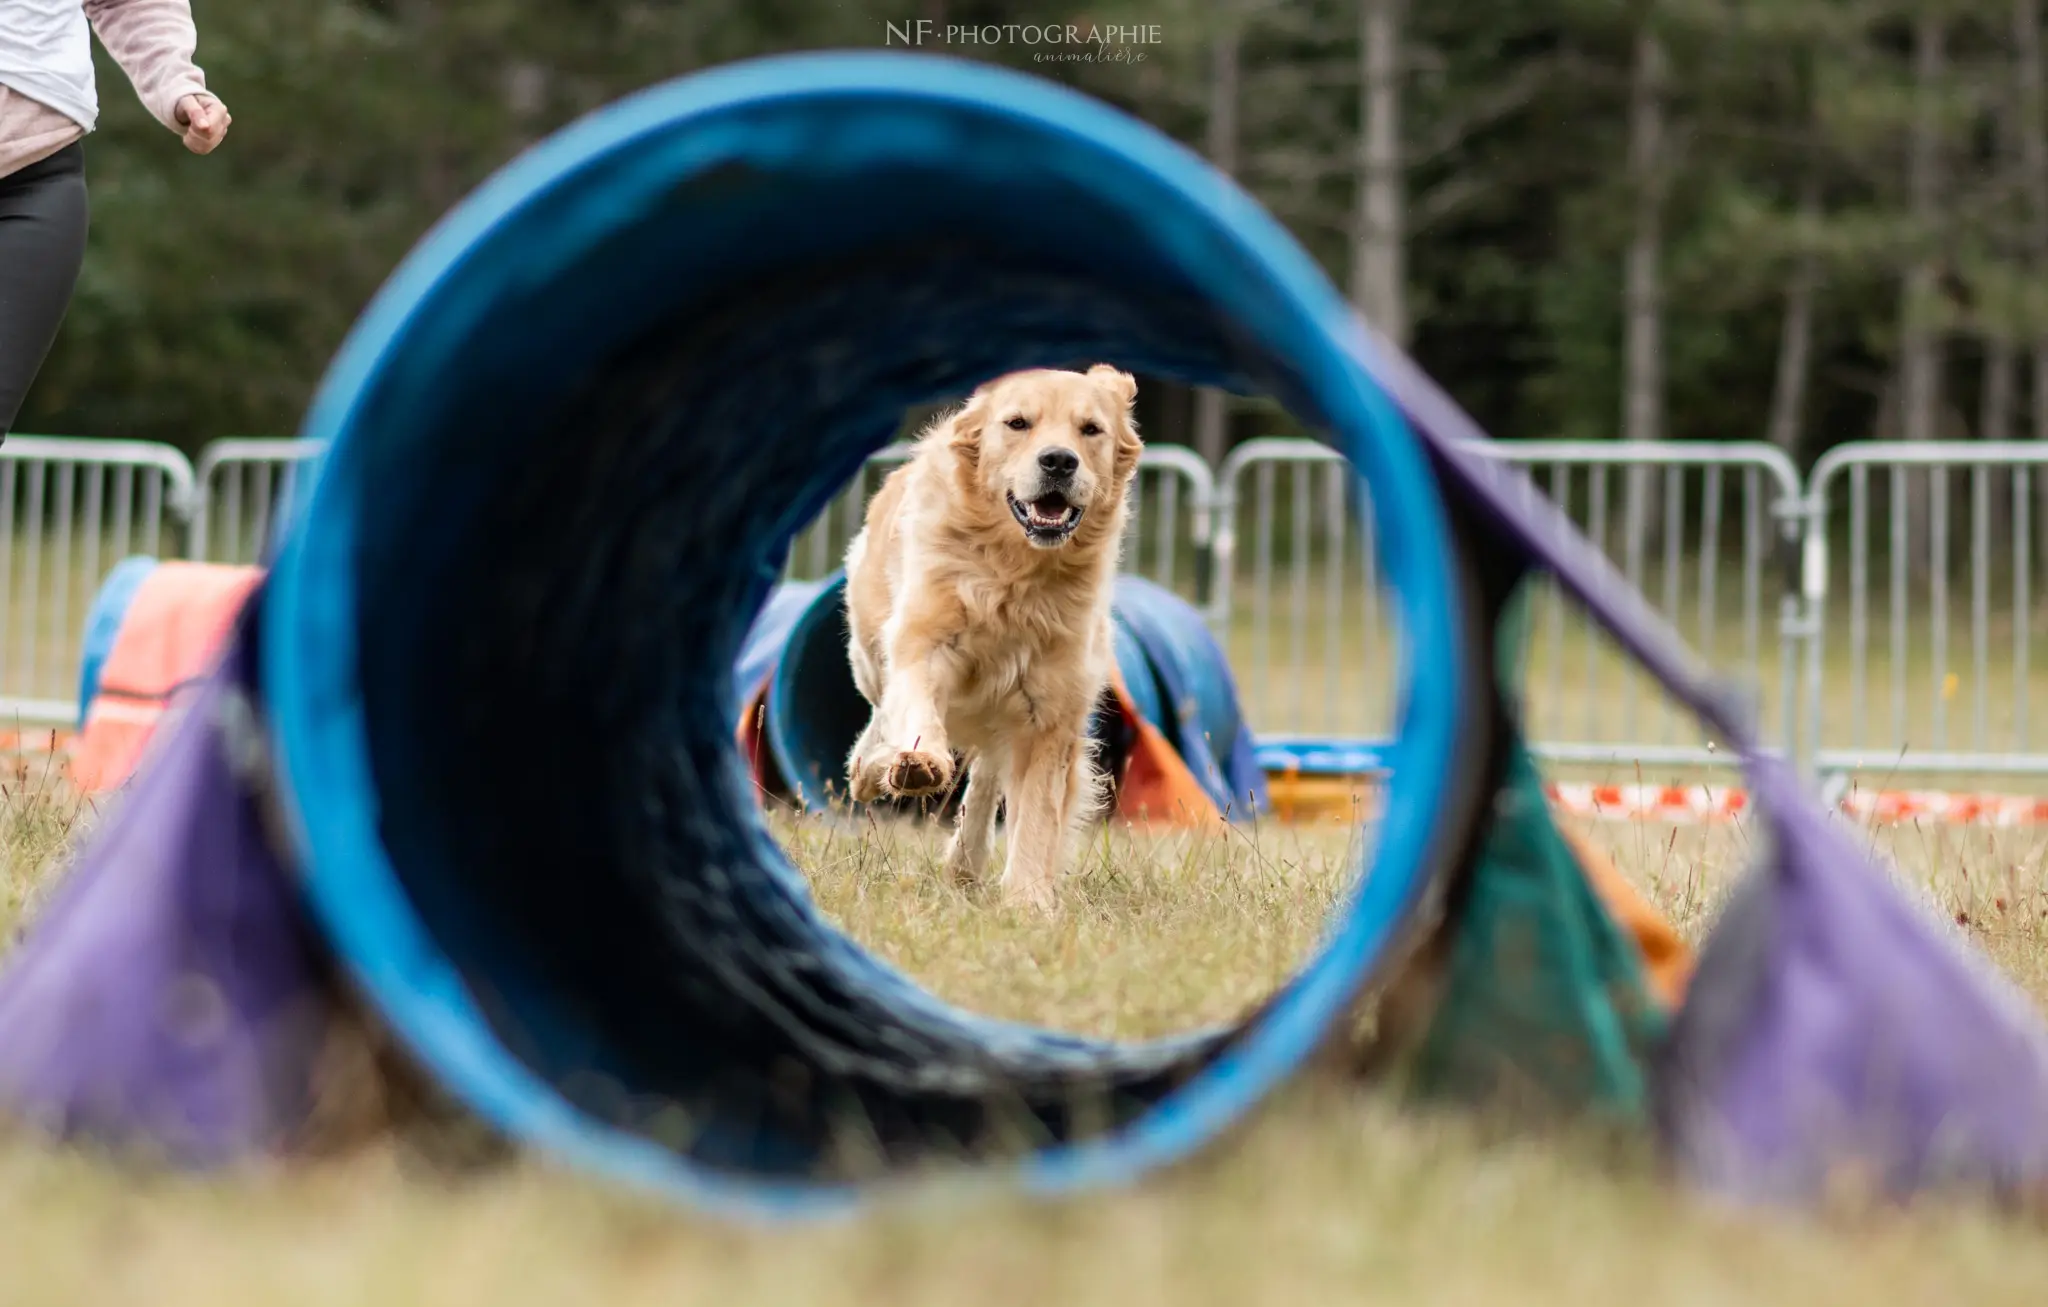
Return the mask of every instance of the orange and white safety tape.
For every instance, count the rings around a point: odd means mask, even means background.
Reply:
[[[60,756],[67,754],[74,743],[74,732],[68,728],[18,729],[0,731],[0,755],[22,753],[54,753]]]
[[[1593,821],[1634,821],[1690,825],[1739,821],[1753,806],[1749,791],[1739,786],[1703,784],[1606,784],[1564,781],[1546,784],[1547,795],[1559,812]],[[2009,794],[1851,788],[1844,792],[1837,806],[1849,818],[1877,826],[1915,823],[2013,828],[2048,824],[2048,798]],[[1273,809],[1280,820],[1354,820],[1370,816],[1375,806],[1375,781],[1365,777],[1311,776],[1274,773],[1267,776]]]
[[[1547,787],[1560,810],[1598,820],[1643,820],[1676,824],[1708,823],[1740,819],[1752,805],[1747,791],[1736,786],[1556,783]],[[2012,794],[1851,788],[1842,795],[1838,807],[1848,816],[1872,825],[1927,824],[2004,827],[2048,825],[2048,798]]]
[[[1554,806],[1569,815],[1600,821],[1642,821],[1669,824],[1706,824],[1739,820],[1748,814],[1752,799],[1741,786],[1698,784],[1604,784],[1566,781],[1548,783],[1545,788]],[[1839,800],[1839,810],[1853,819],[1879,826],[1915,823],[2012,828],[2048,825],[2048,797],[2015,794],[1849,788]],[[1366,816],[1371,812],[1373,783],[1363,778],[1287,776],[1269,775],[1276,809],[1302,809],[1299,813],[1281,811],[1280,816]],[[69,752],[75,738],[71,730],[29,729],[0,731],[0,754],[51,752],[53,742],[60,759]],[[1310,783],[1321,793],[1306,793]]]

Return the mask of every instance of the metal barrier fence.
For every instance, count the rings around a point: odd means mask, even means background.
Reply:
[[[187,557],[197,560],[254,565],[267,559],[273,529],[283,519],[303,468],[320,453],[319,442],[293,439],[223,439],[204,447],[194,473],[198,490],[191,517]]]
[[[16,436],[0,445],[0,624],[0,720],[8,729],[76,720],[84,618],[105,576],[121,559],[133,553],[175,555],[194,484],[192,467],[176,449],[141,442]]]
[[[1963,442],[1846,444],[1823,457],[1806,480],[1770,445],[1520,441],[1474,447],[1525,471],[1529,492],[1547,494],[1706,658],[1745,679],[1766,737],[1820,772],[2048,773],[2048,745],[2030,719],[2048,699],[2046,597],[2035,594],[2036,538],[2048,541],[2048,445]],[[1233,659],[1250,723],[1263,739],[1381,737],[1392,727],[1399,643],[1392,601],[1382,594],[1365,487],[1333,450],[1310,440],[1260,439],[1239,446],[1216,475],[1188,448],[1155,444],[1145,451],[1125,565],[1200,602]],[[262,561],[295,484],[318,446],[301,440],[225,440],[206,447],[195,467],[173,448],[139,442],[13,437],[0,447],[0,716],[26,725],[74,719],[82,620],[108,569],[131,552],[245,563]],[[1559,595],[1545,587],[1531,617],[1525,663],[1529,730],[1539,752],[1556,761],[1684,766],[1728,761]],[[819,577],[837,567],[870,496],[910,447],[887,447],[793,542],[786,573],[793,578]]]
[[[2048,693],[2048,679],[2034,654],[2041,605],[2033,587],[2034,546],[2048,487],[2048,448],[2036,443],[1901,443],[1843,445],[1823,456],[1812,471],[1806,517],[1805,588],[1815,619],[1805,654],[1809,758],[1823,772],[1896,770],[1935,773],[2048,773],[2048,754],[2030,722],[2030,707]]]
[[[1789,459],[1770,445],[1530,441],[1473,446],[1475,452],[1520,466],[1528,493],[1546,493],[1639,591],[1710,659],[1728,653],[1731,632],[1766,734],[1795,749],[1797,645],[1804,616],[1790,566],[1799,529],[1800,479]],[[1217,588],[1209,611],[1240,675],[1248,718],[1261,739],[1384,737],[1393,725],[1398,650],[1392,605],[1381,597],[1366,488],[1339,453],[1312,440],[1260,439],[1238,446],[1218,477]],[[1723,761],[1687,714],[1662,699],[1651,682],[1546,585],[1537,596],[1525,650],[1528,727],[1538,753],[1560,762],[1711,764]]]

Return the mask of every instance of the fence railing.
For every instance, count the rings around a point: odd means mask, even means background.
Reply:
[[[1711,658],[1726,653],[1732,633],[1746,685],[1768,737],[1796,750],[1798,642],[1803,631],[1801,598],[1791,570],[1799,528],[1800,478],[1789,458],[1769,444],[1527,442],[1474,445],[1474,452],[1520,466],[1529,493],[1545,493],[1616,563],[1619,573]],[[1381,594],[1366,485],[1339,453],[1314,441],[1263,438],[1238,446],[1218,477],[1217,586],[1209,611],[1241,676],[1248,718],[1262,739],[1374,736],[1391,730],[1395,708],[1395,608]],[[1539,753],[1559,761],[1712,764],[1725,761],[1685,712],[1659,697],[1648,678],[1546,584],[1537,598],[1524,652],[1529,732]]]
[[[284,517],[303,469],[319,454],[319,442],[290,439],[223,439],[209,444],[202,451],[193,474],[199,491],[193,504],[188,535],[188,557],[198,560],[251,565],[266,560],[273,532]]]
[[[133,553],[173,554],[182,548],[182,530],[194,488],[193,468],[176,449],[143,442],[10,436],[0,448],[0,721],[5,727],[66,721],[76,718],[84,618],[105,575],[121,559]]]
[[[1922,772],[2048,772],[2048,745],[2030,719],[2030,709],[2048,696],[2048,671],[2035,656],[2039,602],[2033,582],[2034,551],[2048,484],[2048,447],[2030,443],[1845,444],[1822,457],[1813,470],[1806,507],[1805,590],[1816,619],[1806,649],[1806,705],[1811,761],[1826,771],[1901,769]]]
[[[2048,448],[2029,443],[1849,444],[1832,451],[1804,479],[1777,448],[1757,443],[1499,442],[1474,449],[1522,468],[1529,492],[1546,494],[1670,622],[1750,694],[1765,738],[1817,770],[2048,774],[2048,659],[2048,608],[2034,583],[2037,541],[2048,539]],[[1398,612],[1382,588],[1366,487],[1338,454],[1314,440],[1262,439],[1241,444],[1216,473],[1185,446],[1151,445],[1142,463],[1125,564],[1198,602],[1231,656],[1251,726],[1264,739],[1374,739],[1394,725]],[[0,715],[37,724],[74,718],[80,625],[108,569],[131,552],[245,563],[262,561],[316,444],[297,440],[218,440],[192,464],[169,446],[16,436],[0,446]],[[1571,605],[1547,586],[1537,597],[1525,648],[1527,726],[1540,754],[1568,762],[1715,765],[1728,759]],[[885,448],[792,542],[790,577],[818,577],[837,567],[872,494],[910,447]]]

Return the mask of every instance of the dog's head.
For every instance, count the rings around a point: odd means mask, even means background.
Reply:
[[[1009,374],[978,388],[951,424],[950,443],[960,461],[964,480],[1006,509],[1025,539],[1037,549],[1058,549],[1068,544],[1089,520],[1106,527],[1120,512],[1142,448],[1132,414],[1137,384],[1129,374],[1100,363],[1084,373],[1059,370],[1034,370]]]

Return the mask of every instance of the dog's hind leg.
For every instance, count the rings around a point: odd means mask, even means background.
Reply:
[[[956,884],[964,886],[978,882],[985,871],[994,851],[996,816],[1009,759],[1001,753],[984,751],[970,761],[958,824],[946,850],[943,866],[949,878]]]
[[[1068,775],[1069,788],[1065,810],[1065,841],[1063,855],[1080,844],[1085,828],[1108,812],[1110,797],[1109,777],[1100,764],[1098,741],[1084,735],[1077,743]]]

